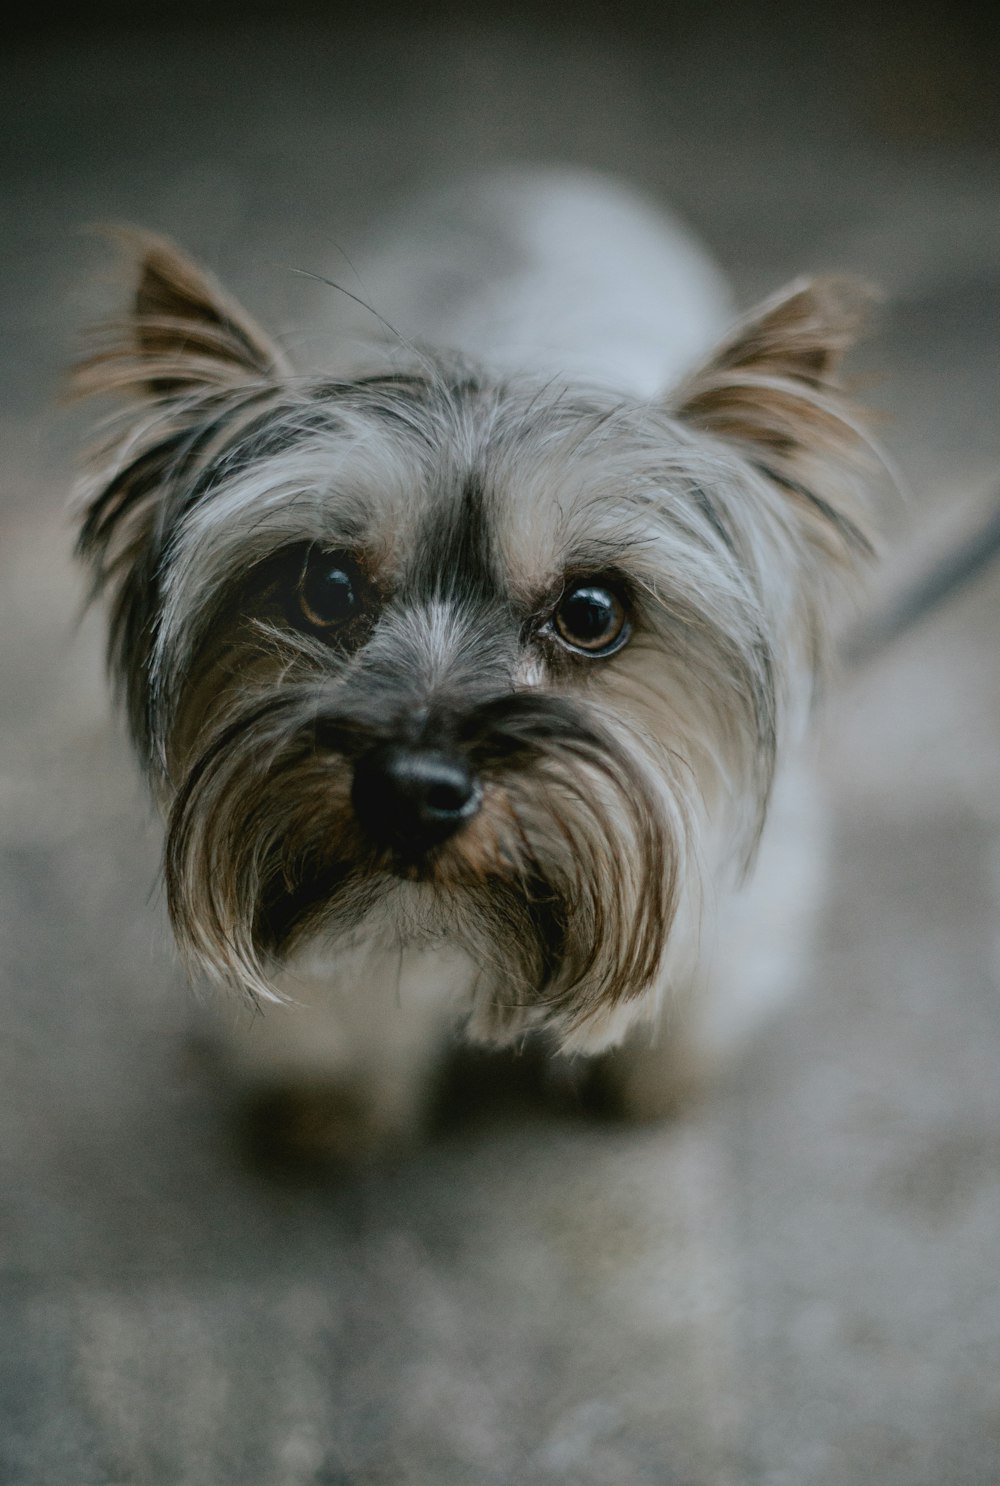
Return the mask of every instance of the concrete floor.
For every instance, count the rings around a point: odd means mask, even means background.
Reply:
[[[744,9],[736,19],[605,30],[597,22],[412,21],[387,32],[289,25],[40,38],[5,53],[0,97],[4,318],[0,416],[5,451],[0,554],[0,966],[0,1481],[48,1486],[501,1486],[995,1486],[1000,1477],[1000,665],[1000,569],[840,688],[822,750],[837,815],[836,871],[819,954],[802,995],[706,1102],[670,1128],[631,1131],[541,1111],[527,1095],[482,1089],[422,1152],[390,1169],[313,1184],[261,1177],[239,1159],[225,1102],[191,1043],[192,1004],[171,961],[155,890],[157,837],[101,686],[99,624],[75,626],[80,596],[63,508],[82,420],[52,407],[76,331],[108,300],[83,223],[126,218],[171,232],[217,267],[265,319],[308,329],[318,291],[286,266],[317,267],[361,236],[374,203],[420,175],[508,157],[574,160],[622,172],[680,205],[722,258],[745,302],[802,269],[835,266],[867,273],[887,290],[883,327],[861,359],[914,504],[886,518],[896,540],[884,587],[986,507],[1000,470],[1000,152],[972,103],[980,62],[945,32],[918,49],[813,20],[807,36]]]

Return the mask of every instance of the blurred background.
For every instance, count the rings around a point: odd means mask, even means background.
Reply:
[[[82,327],[111,304],[106,253],[80,226],[123,219],[168,232],[213,266],[267,324],[307,338],[322,309],[316,285],[289,270],[326,271],[415,182],[507,159],[585,164],[618,173],[680,209],[723,262],[743,306],[805,269],[852,269],[883,286],[882,321],[855,363],[911,495],[885,518],[889,555],[874,592],[887,595],[1000,502],[1000,102],[997,9],[921,4],[880,16],[872,6],[637,5],[292,6],[108,2],[22,16],[0,60],[3,501],[0,505],[0,1481],[55,1486],[305,1486],[744,1486],[995,1486],[1000,1477],[1000,566],[842,681],[823,728],[822,755],[837,822],[833,879],[819,951],[799,1001],[764,1033],[710,1097],[668,1127],[631,1130],[543,1107],[519,1083],[476,1077],[424,1150],[381,1170],[308,1182],[260,1174],[241,1159],[224,1099],[192,1039],[192,1002],[170,957],[157,890],[158,833],[103,695],[100,622],[84,619],[64,507],[85,419],[55,406]]]

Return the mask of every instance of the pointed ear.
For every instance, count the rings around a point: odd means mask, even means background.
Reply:
[[[171,512],[181,511],[211,460],[272,400],[280,397],[288,369],[280,351],[232,298],[173,245],[148,233],[116,230],[114,235],[127,251],[134,286],[127,314],[98,328],[89,357],[75,368],[71,388],[78,396],[116,394],[128,403],[90,454],[77,497],[80,519],[77,553],[92,568],[94,592],[111,591],[109,654],[110,665],[127,693],[132,730],[144,753],[150,740],[146,684],[157,609],[158,566],[171,533]]]
[[[671,398],[672,410],[683,421],[735,445],[751,463],[807,509],[815,535],[829,548],[835,532],[838,546],[867,551],[871,546],[862,529],[856,489],[858,471],[873,464],[872,449],[858,409],[845,393],[838,376],[841,359],[860,334],[875,293],[866,285],[850,278],[826,277],[796,281],[764,304],[736,328],[705,365],[686,380]]]
[[[842,358],[861,332],[874,293],[864,285],[851,279],[830,277],[795,281],[741,322],[705,365],[681,385],[672,401],[678,417],[721,436],[766,449],[786,450],[810,432],[808,410],[818,395],[840,392],[837,375]]]
[[[282,352],[232,297],[170,241],[151,233],[133,229],[111,229],[110,234],[124,249],[136,278],[131,312],[124,320],[105,325],[90,356],[75,369],[73,387],[78,394],[107,393],[168,398],[200,390],[236,389],[247,384],[273,381],[289,371]]]

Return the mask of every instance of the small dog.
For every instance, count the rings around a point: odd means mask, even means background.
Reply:
[[[132,233],[137,285],[129,315],[104,329],[76,376],[79,391],[125,398],[84,483],[79,550],[111,604],[110,657],[138,752],[166,818],[165,881],[173,930],[191,968],[273,1007],[231,1031],[231,1056],[252,1086],[325,1112],[309,1136],[346,1155],[383,1147],[415,1128],[443,1048],[459,1025],[471,1039],[506,1045],[540,1033],[554,1052],[598,1054],[623,1106],[638,1116],[657,1113],[793,979],[819,877],[813,789],[802,781],[799,743],[829,648],[840,591],[871,551],[864,515],[873,472],[870,447],[836,371],[861,322],[866,294],[847,280],[798,281],[727,333],[728,294],[714,267],[678,224],[617,185],[586,175],[527,170],[483,178],[425,201],[382,241],[366,276],[379,308],[378,335],[362,348],[357,327],[341,329],[331,374],[303,376],[233,300],[167,241]]]

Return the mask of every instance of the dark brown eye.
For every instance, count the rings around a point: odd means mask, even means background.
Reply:
[[[555,611],[552,623],[555,634],[568,648],[593,656],[611,655],[626,643],[631,632],[625,605],[617,593],[603,584],[583,582],[568,588]]]
[[[356,565],[346,554],[316,552],[309,557],[300,575],[297,594],[299,610],[303,619],[313,628],[329,632],[345,626],[358,617],[361,611],[361,584]]]

